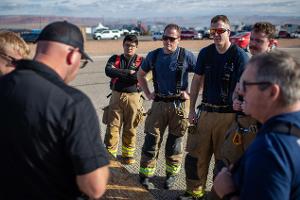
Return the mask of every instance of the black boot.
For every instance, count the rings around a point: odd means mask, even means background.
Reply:
[[[150,178],[148,177],[140,177],[140,183],[148,190],[155,189],[155,187],[153,183],[151,181],[150,183]]]
[[[175,185],[176,180],[176,176],[168,175],[167,173],[167,175],[164,186],[165,189],[169,189]]]

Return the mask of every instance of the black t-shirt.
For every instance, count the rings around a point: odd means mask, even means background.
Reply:
[[[76,183],[76,175],[82,175],[90,172],[109,163],[107,155],[100,138],[100,132],[98,119],[95,111],[89,98],[78,90],[66,85],[56,72],[43,64],[34,61],[22,60],[18,62],[17,69],[11,73],[0,78],[0,156],[1,160],[0,169],[0,178],[1,184],[0,199],[74,199],[81,195]]]

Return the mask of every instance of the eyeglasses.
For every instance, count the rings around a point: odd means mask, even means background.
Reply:
[[[216,32],[219,36],[220,35],[226,32],[227,31],[231,31],[229,29],[221,28],[211,28],[210,30],[210,34],[213,35],[215,35]]]
[[[81,69],[85,67],[86,67],[87,63],[88,65],[88,60],[80,60],[80,67]]]
[[[80,62],[80,67],[81,69],[85,67],[86,67],[87,63],[88,65],[88,60],[84,59],[81,59]],[[72,51],[78,51],[82,56],[82,54],[79,50],[70,48],[69,50]]]
[[[134,44],[126,44],[125,42],[124,47],[129,48],[135,48],[138,47]]]
[[[176,38],[165,35],[163,35],[162,38],[164,41],[170,40],[168,41],[173,42],[177,39],[179,38]]]
[[[242,89],[244,94],[246,91],[246,86],[251,86],[256,85],[265,86],[261,89],[264,90],[268,87],[273,84],[273,83],[265,81],[258,82],[242,81]]]
[[[16,62],[14,61],[18,60],[13,57],[6,54],[2,52],[0,52],[0,56],[11,63]]]

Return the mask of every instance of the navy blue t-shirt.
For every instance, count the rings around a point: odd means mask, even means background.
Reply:
[[[177,59],[179,52],[179,48],[177,48],[175,52],[171,54],[165,54],[162,48],[160,48],[157,53],[157,56],[155,65],[156,79],[158,87],[158,93],[164,96],[175,95],[176,93],[176,77]],[[196,63],[196,59],[192,52],[185,50],[185,57],[183,65],[182,81],[181,86],[182,86],[181,90],[186,90],[188,86],[188,72],[194,72],[195,67]],[[148,72],[152,69],[152,63],[155,52],[153,51],[148,54],[141,67],[143,71]]]
[[[270,119],[262,126],[255,139],[236,166],[238,167],[233,172],[233,177],[236,185],[240,192],[240,199],[247,200],[264,200],[268,199],[277,200],[300,200],[300,138],[296,136],[281,133],[277,133],[273,131],[269,131],[273,126],[279,122],[290,122],[300,129],[300,112],[295,112],[276,116]]]
[[[205,80],[203,95],[204,93],[206,97],[206,103],[217,105],[224,105],[221,96],[221,89],[224,84],[222,79],[224,75],[224,68],[229,59],[230,49],[229,49],[223,54],[219,54],[216,49],[214,44],[213,46],[209,46],[202,49],[199,54],[197,60],[196,68],[195,69],[195,73],[199,75],[205,75],[206,82]],[[248,60],[248,56],[242,48],[237,47],[234,59],[232,59],[234,70],[232,73],[232,75],[229,87],[229,95],[228,102],[225,103],[225,105],[232,105],[232,95],[237,82],[238,82]],[[207,63],[210,61],[207,61],[209,52],[213,54],[209,57],[213,57],[212,63]],[[212,51],[207,50],[212,47]],[[233,49],[233,46],[229,47]]]

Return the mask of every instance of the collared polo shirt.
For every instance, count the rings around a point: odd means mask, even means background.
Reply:
[[[76,175],[82,175],[93,171],[108,164],[108,160],[106,152],[101,141],[99,125],[98,119],[94,108],[89,98],[80,91],[65,84],[58,74],[46,65],[35,61],[22,60],[18,62],[16,70],[9,74],[0,78],[0,155],[1,159],[0,170],[0,180],[2,184],[0,192],[0,199],[74,199],[80,196],[81,194],[76,183]]]

